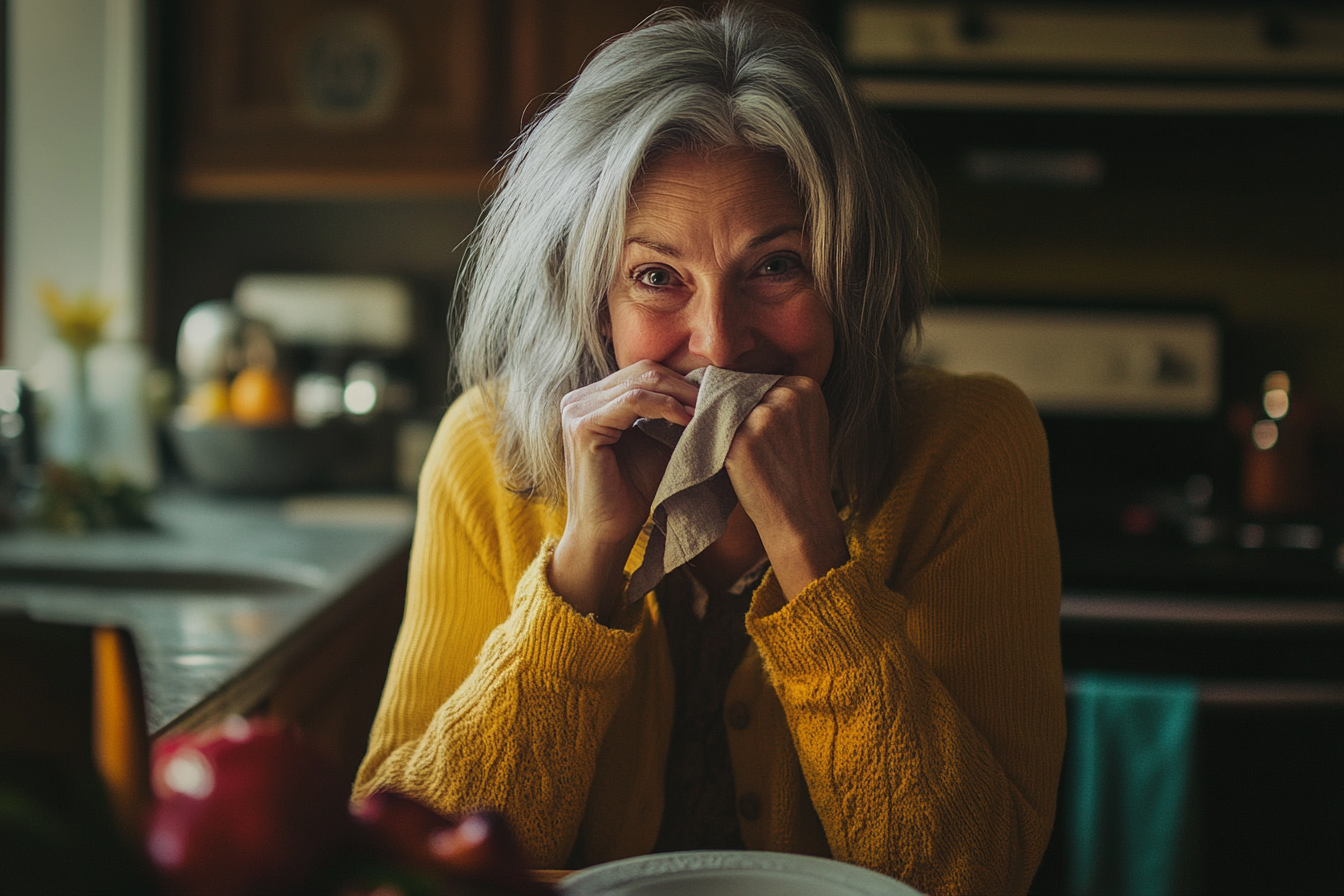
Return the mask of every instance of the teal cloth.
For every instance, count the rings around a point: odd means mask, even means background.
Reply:
[[[1069,837],[1069,891],[1072,896],[1168,896],[1173,893],[1179,871],[1198,698],[1196,682],[1180,679],[1125,677],[1089,674],[1076,678],[1071,709],[1067,770],[1066,833]]]

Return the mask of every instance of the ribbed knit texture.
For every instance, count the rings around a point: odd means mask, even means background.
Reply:
[[[904,375],[897,481],[879,514],[849,532],[851,559],[786,603],[771,573],[757,590],[747,622],[753,642],[731,681],[724,706],[745,705],[750,723],[729,733],[735,784],[756,810],[739,819],[748,848],[828,855],[892,875],[929,894],[1025,893],[1050,835],[1066,728],[1058,635],[1060,581],[1044,432],[1022,392],[1002,379],[914,369]],[[648,852],[656,840],[673,703],[673,675],[655,593],[626,608],[610,629],[576,613],[550,589],[545,573],[565,511],[525,501],[502,489],[494,462],[491,423],[479,393],[469,392],[453,405],[440,427],[423,472],[406,612],[355,795],[386,787],[408,793],[446,812],[488,805],[506,812],[536,867],[579,866]]]

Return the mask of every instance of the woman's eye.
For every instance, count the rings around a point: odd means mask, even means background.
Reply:
[[[672,284],[672,274],[664,268],[649,268],[634,272],[634,279],[641,284],[653,287],[664,287]]]
[[[759,268],[760,273],[769,276],[777,276],[783,274],[787,274],[799,266],[798,260],[788,256],[775,256],[765,261]]]

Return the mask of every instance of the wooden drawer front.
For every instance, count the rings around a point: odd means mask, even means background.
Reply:
[[[194,0],[184,10],[182,50],[183,93],[179,185],[187,194],[323,192],[325,187],[349,192],[473,188],[501,147],[497,91],[503,86],[503,19],[488,0],[385,0],[361,3],[326,0]]]

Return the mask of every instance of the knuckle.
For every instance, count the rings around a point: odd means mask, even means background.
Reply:
[[[562,428],[569,432],[573,432],[580,428],[587,416],[577,407],[565,408],[561,418]]]
[[[808,398],[820,394],[820,387],[815,381],[808,377],[796,376],[787,376],[776,385],[779,393],[788,395],[793,399]]]
[[[762,403],[755,408],[746,421],[758,430],[772,425],[781,417],[781,405],[774,403],[768,404]]]

